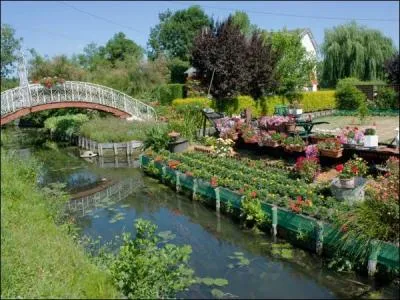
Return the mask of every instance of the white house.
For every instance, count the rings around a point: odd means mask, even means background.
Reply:
[[[299,33],[301,38],[301,42],[303,46],[309,54],[317,58],[318,48],[317,44],[314,38],[310,29],[306,28],[302,29],[298,29],[290,31],[292,32],[297,32]],[[318,83],[316,73],[316,66],[312,75],[313,79],[310,83],[309,87],[305,87],[306,90],[317,91],[317,87]]]

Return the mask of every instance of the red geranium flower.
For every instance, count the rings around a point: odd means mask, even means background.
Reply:
[[[257,194],[257,192],[256,191],[252,191],[250,194],[252,198],[256,198]]]
[[[356,175],[357,175],[359,171],[357,167],[358,166],[353,166],[352,168],[352,172]]]
[[[343,164],[338,164],[340,165],[337,165],[335,169],[337,170],[335,171],[342,172],[344,167]]]

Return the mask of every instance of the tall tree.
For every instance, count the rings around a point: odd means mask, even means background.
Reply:
[[[196,69],[203,86],[208,88],[211,82],[211,92],[217,99],[228,98],[232,97],[240,93],[249,94],[256,98],[269,90],[272,86],[276,59],[275,54],[270,45],[264,42],[258,32],[254,32],[250,40],[246,38],[237,25],[233,24],[231,16],[227,20],[203,31],[196,38],[194,44],[191,63]]]
[[[15,30],[10,25],[6,24],[1,24],[1,79],[8,75],[12,72],[12,67],[15,62],[17,58],[16,53],[21,47],[22,38],[15,38]]]
[[[310,82],[310,75],[315,71],[316,65],[316,57],[311,56],[302,45],[300,33],[299,31],[288,31],[286,29],[276,32],[263,32],[265,38],[271,40],[273,48],[276,52],[278,56],[278,60],[276,74],[276,78],[279,83],[276,92],[280,94],[290,94],[303,87]]]
[[[257,30],[257,26],[252,24],[251,23],[249,18],[246,12],[240,11],[236,11],[232,16],[232,23],[238,26],[240,30],[246,37],[250,37],[254,31],[255,32]]]
[[[385,67],[386,77],[388,82],[394,84],[400,84],[400,57],[398,52],[390,58],[385,62]]]
[[[190,53],[193,44],[193,40],[202,28],[210,26],[211,20],[199,6],[192,6],[187,9],[179,10],[173,13],[169,10],[159,14],[159,23],[151,29],[150,36],[148,43],[148,56],[153,59],[157,57],[160,52],[171,58],[179,58],[185,61],[189,61]]]
[[[395,48],[391,39],[385,36],[379,31],[360,26],[355,21],[347,24],[341,25],[325,31],[325,39],[321,49],[324,56],[323,78],[333,86],[339,79],[347,77],[357,77],[358,79],[366,81],[380,79],[384,79],[384,71],[383,67],[385,60],[392,56],[395,52]]]
[[[102,56],[113,64],[114,64],[118,61],[123,61],[127,59],[141,60],[143,58],[144,52],[143,48],[138,45],[133,41],[127,38],[124,33],[120,32],[113,36],[107,43],[104,47],[100,47],[99,51]]]

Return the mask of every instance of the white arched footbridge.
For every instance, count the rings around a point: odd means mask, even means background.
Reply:
[[[1,126],[31,113],[50,109],[65,108],[82,108],[93,109],[112,113],[116,116],[122,118],[140,120],[156,120],[157,118],[154,108],[140,101],[114,89],[100,85],[86,82],[67,81],[48,88],[40,84],[30,84],[1,92]]]

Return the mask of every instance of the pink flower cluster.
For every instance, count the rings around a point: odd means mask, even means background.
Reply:
[[[259,126],[263,128],[267,128],[271,126],[279,126],[290,121],[290,119],[289,117],[281,116],[264,116],[260,118],[258,122],[259,122]]]
[[[351,128],[347,126],[347,127],[342,130],[339,137],[341,143],[344,144],[362,144],[364,140],[364,135],[363,131],[358,129],[357,127]]]
[[[305,155],[306,153],[306,158],[314,158],[318,156],[318,152],[319,154],[318,148],[316,144],[314,144],[306,146]]]

